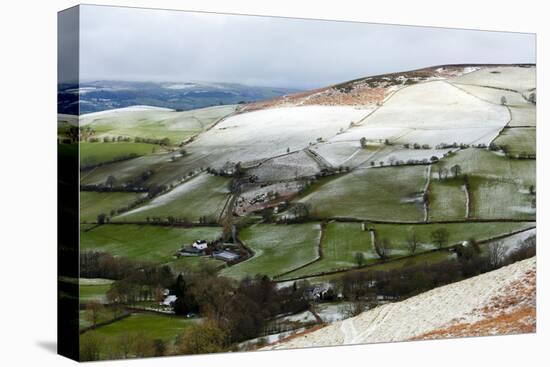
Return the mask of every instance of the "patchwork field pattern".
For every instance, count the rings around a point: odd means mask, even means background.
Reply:
[[[96,131],[98,137],[109,136],[118,136],[160,139],[167,138],[176,143],[186,140],[205,130],[219,120],[235,111],[236,105],[227,105],[180,112],[162,108],[133,107],[87,114],[80,117],[80,126],[90,126]]]
[[[96,221],[99,214],[111,215],[111,211],[115,211],[119,209],[125,208],[132,204],[146,195],[142,193],[124,192],[94,192],[82,191],[80,194],[80,222],[87,222]]]
[[[282,273],[287,272],[304,265],[318,258],[318,248],[320,237],[320,225],[314,224],[278,225],[256,225],[243,230],[240,234],[240,240],[255,253],[251,259],[222,270],[223,275],[236,278],[241,278],[247,275],[265,274],[272,277]]]
[[[325,180],[313,186],[299,201],[311,206],[311,212],[313,216],[326,218],[337,217],[348,217],[369,220],[416,221],[422,221],[424,214],[422,194],[426,179],[427,168],[421,165],[417,166],[374,168],[357,170],[337,178]]]
[[[182,218],[193,221],[197,221],[202,217],[206,217],[217,220],[227,202],[229,195],[229,182],[226,178],[205,174],[200,174],[176,187],[167,193],[155,198],[148,203],[135,209],[116,217],[116,221],[144,221],[148,218],[157,217],[165,218],[169,217]]]

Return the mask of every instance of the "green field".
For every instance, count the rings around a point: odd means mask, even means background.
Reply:
[[[108,279],[93,279],[79,278],[79,298],[81,302],[85,303],[89,301],[98,301],[106,304],[106,295],[110,288],[113,281]]]
[[[390,240],[389,255],[390,259],[409,255],[407,240],[412,234],[416,234],[419,244],[416,252],[422,260],[421,253],[437,248],[431,237],[431,233],[435,230],[441,228],[447,229],[449,233],[448,246],[457,244],[470,239],[485,240],[495,236],[508,234],[520,230],[533,227],[535,223],[509,222],[490,223],[482,223],[421,224],[402,225],[394,224],[369,224],[369,228],[374,228],[378,239],[386,239]],[[303,268],[285,275],[280,279],[286,279],[332,271],[352,268],[357,265],[353,260],[353,255],[360,250],[365,254],[365,264],[380,262],[372,249],[369,232],[361,230],[361,223],[329,223],[327,227],[325,237],[322,244],[323,250],[323,259]],[[411,258],[414,264],[421,260]]]
[[[441,181],[432,177],[429,188],[429,201],[428,220],[431,221],[456,220],[464,219],[466,215],[466,194],[464,190],[463,180],[459,179],[449,179]]]
[[[180,143],[200,133],[225,116],[235,111],[236,105],[225,105],[187,111],[166,111],[162,110],[128,111],[115,110],[97,114],[82,115],[81,120],[81,126],[89,126],[94,129],[97,137],[108,136],[122,136],[158,139],[168,138],[172,144]]]
[[[88,192],[80,191],[80,222],[87,222],[96,221],[98,215],[102,213],[110,217],[111,210],[121,209],[126,207],[145,195],[144,193],[121,192]]]
[[[343,217],[352,217],[361,219],[407,221],[423,221],[424,213],[421,195],[426,179],[426,166],[404,166],[400,167],[372,168],[359,170],[334,179],[326,179],[310,188],[299,201],[311,205],[311,214],[318,218]]]
[[[451,155],[446,157],[433,166],[432,171],[432,178],[437,180],[437,167],[441,166],[448,169],[457,164],[460,165],[463,174],[491,179],[496,177],[500,180],[515,182],[526,188],[531,184],[535,184],[536,178],[536,160],[525,160],[511,159],[487,150],[470,148]]]
[[[317,258],[320,229],[319,224],[310,224],[280,225],[274,225],[260,224],[249,227],[240,232],[239,237],[243,243],[255,252],[254,256],[250,259],[222,270],[221,274],[228,277],[239,278],[260,274],[264,274],[272,277],[299,267]]]
[[[79,313],[79,328],[82,329],[92,326],[92,322],[87,318],[87,314],[88,314],[86,310],[80,310]],[[106,322],[112,320],[113,315],[111,312],[107,311],[105,312],[101,312],[98,317],[98,321],[96,322],[101,323]]]
[[[495,236],[507,234],[524,229],[534,227],[536,223],[528,222],[497,222],[488,224],[486,223],[471,223],[429,224],[407,225],[379,224],[373,224],[369,226],[375,228],[377,239],[389,238],[391,241],[391,255],[398,256],[407,255],[407,237],[414,232],[421,244],[417,252],[436,248],[436,246],[431,238],[431,233],[435,230],[441,228],[447,229],[449,233],[449,238],[448,245],[454,245],[473,238],[477,240],[484,240]]]
[[[351,268],[357,265],[354,259],[355,253],[360,252],[364,254],[366,262],[371,262],[377,259],[373,251],[369,232],[361,231],[361,223],[350,223],[332,222],[326,225],[324,237],[322,243],[323,258],[303,268],[289,274],[288,276],[297,276],[335,270]]]
[[[505,146],[507,150],[512,156],[521,155],[536,155],[536,128],[505,128],[501,133],[494,141],[495,144],[501,146]]]
[[[473,210],[472,217],[486,219],[512,218],[517,219],[535,219],[536,215],[535,209],[530,202],[535,199],[535,195],[531,195],[525,187],[514,182],[506,181],[497,179],[471,178],[471,183],[473,198]]]
[[[174,253],[182,247],[190,245],[197,239],[202,239],[210,241],[221,237],[222,229],[218,227],[203,227],[187,228],[146,225],[123,225],[105,224],[88,231],[81,231],[80,238],[80,251],[92,250],[108,252],[112,255],[131,258],[138,260],[162,264],[170,264],[174,263],[179,266],[191,265],[191,263],[210,262],[223,263],[220,261],[211,259],[207,257],[195,257],[183,259],[174,259]]]
[[[193,221],[198,221],[201,216],[205,216],[217,220],[221,213],[229,196],[229,184],[230,180],[226,178],[207,174],[201,174],[181,184],[169,192],[158,197],[146,204],[140,207],[116,217],[114,219],[118,221],[144,221],[148,217],[160,217],[164,219],[169,216],[177,218],[183,218]]]
[[[167,342],[173,341],[178,335],[183,333],[191,325],[197,321],[174,316],[154,314],[140,314],[136,313],[126,318],[98,328],[86,332],[81,336],[88,336],[93,335],[99,337],[105,345],[116,345],[118,338],[125,335],[135,336],[141,334],[143,334],[152,339],[161,339]]]
[[[150,154],[161,150],[163,149],[155,145],[142,143],[126,142],[107,143],[97,142],[96,143],[80,142],[80,163],[84,166],[90,166],[110,162],[123,157],[127,157],[131,155],[140,156]]]

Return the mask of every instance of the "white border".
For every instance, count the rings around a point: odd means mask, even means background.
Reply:
[[[56,335],[56,100],[56,11],[75,5],[77,1],[59,0],[38,1],[12,0],[1,4],[0,18],[2,55],[0,59],[2,75],[1,96],[2,158],[0,186],[2,195],[0,240],[2,252],[0,265],[2,288],[0,320],[0,365],[16,365],[65,366],[74,363],[53,353]],[[547,223],[547,173],[541,163],[548,161],[548,147],[541,138],[548,135],[545,120],[548,103],[544,82],[548,51],[543,42],[549,37],[547,13],[543,2],[461,0],[452,2],[411,0],[364,1],[342,0],[329,2],[288,0],[148,0],[96,0],[94,4],[133,6],[248,14],[479,29],[499,30],[537,33],[538,69],[538,223]],[[531,335],[340,347],[271,352],[244,353],[111,362],[103,362],[101,366],[149,366],[153,363],[158,366],[290,366],[393,365],[416,366],[538,366],[546,354],[543,345],[548,345],[548,288],[547,256],[548,234],[543,224],[538,229],[538,333]]]

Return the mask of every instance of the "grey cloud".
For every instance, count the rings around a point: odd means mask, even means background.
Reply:
[[[431,65],[458,63],[535,63],[535,35],[528,34],[341,22],[180,12],[171,11],[93,6],[83,6],[81,12],[81,45],[80,71],[83,80],[187,81],[191,80],[229,82],[265,86],[312,88],[374,74],[411,69]]]

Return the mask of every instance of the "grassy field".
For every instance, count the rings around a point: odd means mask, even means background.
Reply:
[[[151,144],[128,142],[104,143],[98,142],[96,143],[80,142],[80,163],[85,166],[90,166],[113,161],[119,158],[131,155],[140,156],[149,154],[160,151],[162,148]]]
[[[510,154],[513,156],[520,154],[527,154],[532,155],[536,154],[536,128],[506,128],[501,133],[494,141],[494,143],[500,146],[505,146]]]
[[[420,259],[410,258],[408,264],[416,264],[427,259],[422,253],[437,248],[430,235],[433,231],[440,228],[445,228],[450,232],[448,245],[453,245],[469,239],[484,240],[495,236],[508,234],[518,230],[534,227],[534,223],[509,222],[507,223],[468,223],[400,225],[390,224],[369,224],[369,227],[376,229],[376,237],[380,239],[388,239],[390,243],[389,258],[396,258],[408,255],[407,240],[414,232],[419,243],[416,253]],[[285,275],[280,279],[286,279],[332,271],[352,268],[357,265],[353,260],[353,255],[360,250],[365,254],[365,264],[380,262],[378,258],[373,251],[369,232],[361,230],[360,223],[329,223],[327,227],[325,237],[322,244],[323,250],[323,259],[308,266]],[[429,255],[438,259],[442,257],[438,255]]]
[[[85,222],[96,221],[98,215],[102,213],[109,216],[111,211],[114,210],[126,207],[144,195],[143,193],[120,192],[106,192],[102,193],[96,192],[86,192],[82,191],[80,194],[80,221]]]
[[[510,159],[496,153],[481,149],[470,148],[451,155],[440,161],[432,167],[432,178],[437,180],[437,167],[443,167],[449,170],[453,166],[457,164],[460,165],[463,174],[487,178],[498,178],[501,180],[515,182],[523,187],[528,188],[529,185],[535,184],[536,178],[536,160],[524,160]]]
[[[466,84],[497,88],[512,89],[521,92],[523,92],[536,87],[536,67],[522,68],[507,66],[498,66],[496,67],[484,68],[480,70],[457,77],[451,79],[450,81]]]
[[[431,233],[435,230],[441,228],[447,229],[449,233],[448,245],[458,244],[471,238],[478,240],[484,240],[499,235],[509,234],[515,231],[532,227],[536,224],[525,222],[496,222],[491,224],[483,223],[462,223],[440,224],[401,225],[383,224],[374,224],[370,226],[376,229],[376,236],[381,239],[388,238],[391,242],[390,250],[392,255],[396,256],[407,255],[407,237],[415,233],[418,239],[421,244],[417,250],[419,252],[433,249],[437,247],[431,238]]]
[[[222,230],[218,227],[206,227],[184,228],[166,227],[147,225],[102,225],[89,231],[81,231],[81,240],[80,245],[81,251],[92,250],[108,252],[113,255],[131,258],[139,260],[171,265],[173,263],[179,266],[193,265],[190,263],[209,262],[218,262],[218,260],[202,257],[187,258],[182,260],[172,258],[175,252],[185,245],[190,245],[196,239],[215,240],[221,236]]]
[[[126,318],[98,328],[86,332],[80,337],[93,336],[97,336],[102,342],[104,346],[117,347],[117,339],[125,335],[134,336],[143,334],[152,339],[161,339],[166,342],[173,342],[177,336],[185,332],[188,327],[197,321],[174,316],[154,314],[142,314],[136,313]]]
[[[149,110],[145,111],[119,110],[88,114],[81,117],[81,126],[91,126],[99,137],[106,136],[123,136],[149,138],[156,139],[169,138],[172,143],[178,143],[194,136],[203,131],[225,116],[235,111],[235,105],[226,105],[186,111]]]
[[[429,187],[429,201],[428,220],[431,221],[456,220],[464,219],[466,215],[466,194],[464,190],[463,180],[459,179],[450,179],[442,181],[432,178]]]
[[[79,328],[82,329],[92,326],[92,322],[87,318],[88,312],[85,310],[80,310],[79,313]],[[99,314],[98,319],[98,323],[106,322],[112,320],[113,315],[111,314],[113,313],[106,311],[108,312],[103,312]]]
[[[471,182],[473,197],[473,218],[491,219],[500,218],[529,219],[535,219],[536,213],[535,208],[532,207],[531,202],[535,199],[535,195],[531,195],[525,187],[509,181],[505,181],[497,179],[473,178]]]
[[[239,237],[243,243],[254,251],[255,255],[250,259],[222,270],[221,274],[229,277],[240,278],[250,275],[265,274],[271,277],[292,270],[313,260],[317,257],[317,249],[320,233],[320,224],[310,224],[280,225],[255,225],[247,228],[240,232]]]
[[[217,220],[229,196],[229,179],[222,177],[205,174],[201,174],[181,184],[169,192],[157,197],[148,203],[129,212],[127,212],[114,219],[127,221],[138,220],[146,220],[147,217],[159,217],[164,218],[171,216],[178,218],[185,218],[192,221],[198,221],[201,216],[206,216]]]
[[[369,232],[362,231],[360,223],[347,223],[333,222],[327,224],[322,244],[323,258],[312,264],[291,273],[287,276],[297,276],[322,272],[327,271],[350,268],[356,266],[354,259],[355,253],[360,252],[364,254],[366,262],[372,261],[377,259],[373,251]]]
[[[338,217],[353,217],[362,219],[408,221],[421,221],[423,217],[422,191],[426,180],[426,166],[404,166],[398,167],[377,168],[358,170],[340,177],[325,179],[308,190],[299,201],[311,205],[311,214],[319,218]]]
[[[113,281],[108,279],[93,279],[79,278],[79,298],[82,303],[85,303],[92,300],[101,302],[106,304],[106,294],[109,290]]]

